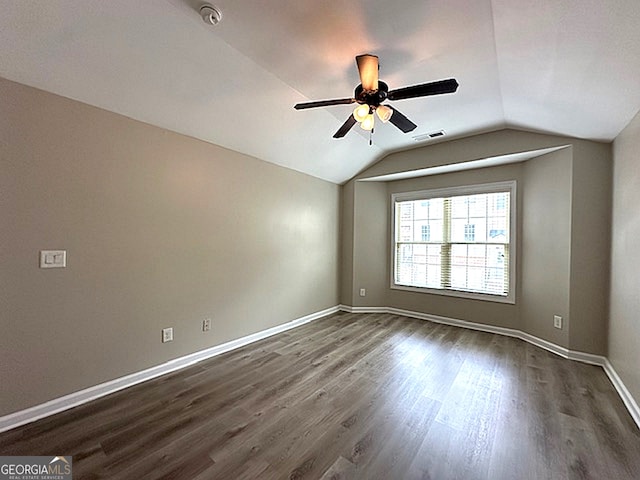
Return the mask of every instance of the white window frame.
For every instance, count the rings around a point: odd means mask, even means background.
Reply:
[[[390,288],[400,290],[489,301],[503,303],[515,304],[516,298],[516,263],[517,255],[516,248],[517,244],[516,231],[517,213],[517,184],[515,180],[507,181],[442,188],[408,192],[395,193],[391,194],[391,249]],[[449,197],[499,192],[510,192],[509,233],[509,275],[508,296],[471,292],[449,289],[438,289],[403,285],[395,283],[396,225],[396,203],[415,200],[428,200],[434,198]]]

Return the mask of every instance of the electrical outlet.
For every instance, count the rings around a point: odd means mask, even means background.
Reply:
[[[165,328],[163,329],[162,330],[162,343],[173,341],[173,328]]]
[[[558,329],[562,329],[562,317],[557,315],[554,315],[554,327]]]
[[[203,320],[202,325],[202,330],[205,331],[210,331],[211,329],[211,319],[209,318],[207,318]]]
[[[359,293],[361,297],[367,296],[366,295],[366,290],[365,288],[361,288]]]
[[[40,268],[66,268],[66,250],[44,250],[40,252]]]

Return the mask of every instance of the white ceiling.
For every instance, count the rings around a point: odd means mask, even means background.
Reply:
[[[640,0],[357,0],[213,0],[224,14],[220,25],[208,27],[198,15],[200,0],[0,0],[0,76],[238,151],[340,184],[391,151],[424,145],[411,137],[444,128],[448,139],[508,126],[604,141],[613,140],[640,109]],[[380,78],[394,88],[453,77],[461,84],[456,94],[397,101],[394,105],[419,126],[415,131],[405,135],[390,124],[377,126],[373,146],[368,146],[368,135],[356,126],[344,139],[331,138],[353,109],[350,105],[295,112],[293,105],[301,101],[350,97],[359,81],[354,56],[365,52],[380,56]]]

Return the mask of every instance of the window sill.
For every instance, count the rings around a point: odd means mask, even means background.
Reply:
[[[513,295],[503,296],[495,295],[452,290],[436,289],[396,284],[391,284],[390,288],[394,290],[399,290],[408,291],[416,293],[429,294],[453,297],[469,299],[492,302],[496,303],[515,304],[515,299]]]

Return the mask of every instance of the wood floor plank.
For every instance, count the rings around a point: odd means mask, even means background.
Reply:
[[[73,455],[75,480],[150,479],[209,480],[216,479],[431,479],[444,480],[637,479],[640,471],[640,432],[602,369],[563,359],[520,340],[395,315],[338,313],[210,359],[37,422],[0,434],[0,455]]]
[[[528,441],[513,441],[526,435],[528,428],[529,397],[527,389],[526,344],[520,340],[516,340],[505,337],[496,337],[504,342],[504,346],[500,349],[502,360],[500,366],[503,375],[506,380],[503,384],[499,410],[500,421],[497,422],[489,470],[488,478],[515,478],[524,479],[528,477],[531,471],[529,466],[533,453]]]
[[[339,457],[324,474],[319,480],[345,480],[353,478],[355,474],[355,465],[343,457]]]

